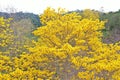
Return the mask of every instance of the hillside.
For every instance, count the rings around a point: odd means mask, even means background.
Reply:
[[[41,25],[40,20],[38,15],[31,13],[26,13],[20,12],[12,13],[0,12],[0,16],[1,16],[5,18],[13,18],[15,22],[16,21],[19,21],[23,19],[30,19],[32,23],[33,23],[35,27],[37,27]]]
[[[106,43],[114,43],[120,40],[120,9],[119,11],[106,13],[100,12],[99,11],[100,19],[101,20],[107,20],[107,22],[105,26],[106,27],[103,31],[104,37],[103,36],[103,41]],[[38,15],[31,13],[25,13],[21,12],[13,13],[0,12],[0,16],[3,16],[5,18],[11,18],[9,17],[13,18],[14,23],[16,23],[22,20],[23,20],[24,23],[24,19],[28,21],[29,23],[33,24],[34,27],[33,28],[35,29],[41,25],[40,20]],[[77,10],[75,11],[71,11],[68,13],[75,12],[79,12],[80,14],[84,11]],[[28,25],[27,22],[26,24]],[[28,27],[30,26],[25,26]]]
[[[120,39],[120,9],[119,11],[106,13],[102,13],[100,17],[101,20],[107,20],[106,26],[106,30],[104,31],[105,35],[105,37],[104,41],[110,43],[114,43],[119,41]]]

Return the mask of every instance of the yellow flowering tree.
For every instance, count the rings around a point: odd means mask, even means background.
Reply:
[[[2,51],[6,51],[7,46],[12,43],[12,37],[14,36],[11,35],[12,31],[9,26],[9,23],[11,19],[5,19],[2,17],[0,17],[0,50]]]
[[[10,28],[10,23],[11,19],[9,18],[10,19],[5,19],[2,17],[0,17],[0,80],[18,80],[22,79],[23,80],[23,79],[27,80],[25,79],[30,80],[36,80],[34,79],[40,80],[44,79],[46,76],[47,78],[52,74],[54,73],[49,74],[45,74],[50,72],[47,70],[41,71],[34,68],[32,64],[33,62],[31,61],[32,62],[28,62],[28,60],[31,60],[32,56],[27,55],[27,54],[23,56],[22,53],[24,54],[26,53],[24,52],[23,52],[20,54],[18,56],[18,53],[14,54],[14,52],[15,52],[20,49],[15,48],[13,51],[13,47],[10,45],[14,45],[15,47],[14,43],[16,42],[13,42],[15,38],[13,35],[13,31]],[[32,60],[34,61],[34,59]]]
[[[47,8],[41,16],[40,14],[40,18],[41,20],[43,25],[33,32],[34,35],[38,37],[37,41],[32,41],[33,43],[34,44],[29,47],[26,48],[30,51],[28,52],[23,52],[19,55],[14,57],[11,60],[11,57],[2,55],[0,58],[1,59],[0,70],[0,79],[3,80],[8,80],[6,79],[13,80],[111,80],[109,79],[119,80],[119,76],[120,68],[119,70],[120,64],[120,48],[119,43],[111,44],[107,44],[103,43],[101,38],[102,34],[101,30],[104,29],[104,21],[100,21],[99,19],[95,18],[82,18],[79,14],[75,12],[71,13],[67,13],[64,9],[59,8],[57,11],[51,8]]]
[[[99,12],[92,10],[88,9],[87,9],[83,10],[83,12],[81,14],[83,18],[92,19],[92,20],[99,19]]]
[[[103,43],[101,38],[102,34],[101,30],[104,29],[104,24],[105,22],[98,20],[99,16],[97,15],[87,15],[91,17],[81,19],[81,17],[78,13],[72,12],[74,13],[65,14],[65,11],[62,9],[58,9],[58,11],[53,10],[55,9],[47,8],[49,9],[45,10],[44,14],[40,16],[41,21],[42,21],[44,26],[43,26],[39,28],[33,32],[35,35],[39,37],[38,41],[37,41],[35,46],[31,48],[29,48],[31,53],[35,55],[36,54],[38,55],[41,62],[36,64],[42,64],[41,67],[48,70],[52,71],[55,73],[53,77],[53,79],[56,75],[60,80],[63,79],[67,80],[72,79],[76,79],[78,78],[82,80],[85,79],[85,80],[92,79],[100,80],[113,79],[118,79],[119,77],[119,67],[119,61],[120,57],[119,52],[120,48],[119,43],[113,44],[107,44]],[[85,13],[89,12],[89,10],[85,12]]]
[[[12,66],[13,66],[11,61],[9,49],[9,45],[13,44],[12,43],[12,40],[13,36],[12,35],[12,31],[9,26],[9,23],[11,19],[5,19],[2,17],[0,17],[0,77],[2,73],[3,74],[10,72],[11,70],[12,72]],[[1,80],[1,76],[0,78]]]

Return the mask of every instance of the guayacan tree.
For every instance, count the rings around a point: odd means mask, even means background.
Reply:
[[[24,52],[19,56],[15,57],[13,60],[14,70],[10,72],[3,75],[5,79],[6,77],[4,76],[9,76],[9,79],[13,79],[42,80],[111,80],[109,79],[119,80],[120,78],[120,63],[120,48],[119,43],[111,44],[106,44],[102,42],[102,34],[101,30],[104,29],[104,21],[101,21],[92,17],[88,18],[82,18],[79,14],[75,12],[66,14],[66,10],[59,8],[57,11],[51,8],[47,8],[44,12],[40,17],[43,26],[39,27],[37,30],[33,31],[33,34],[38,37],[37,41],[33,41],[34,45],[31,46],[26,48],[30,51],[27,53],[28,52]]]
[[[31,55],[36,57],[36,59],[33,59],[35,63],[33,64],[39,66],[39,68],[37,69],[48,70],[51,72],[53,72],[52,79],[68,80],[73,79],[82,79],[80,80],[87,79],[93,79],[100,80],[105,79],[103,80],[110,79],[118,79],[120,70],[119,68],[120,64],[119,65],[120,56],[119,52],[120,48],[119,43],[113,44],[106,44],[102,42],[102,29],[104,29],[104,21],[101,21],[95,17],[93,15],[87,18],[82,18],[79,14],[75,12],[67,14],[66,13],[64,9],[58,9],[57,11],[53,9],[49,8],[48,7],[40,17],[43,25],[43,26],[34,31],[34,35],[38,36],[38,40],[39,41],[35,42],[35,46],[31,48],[29,48]]]

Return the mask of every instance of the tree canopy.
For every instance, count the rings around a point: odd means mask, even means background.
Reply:
[[[40,19],[42,22],[42,26],[33,31],[33,34],[38,37],[36,41],[34,40],[32,41],[33,45],[25,47],[30,51],[26,52],[22,52],[20,55],[13,57],[8,56],[10,55],[2,55],[6,58],[2,59],[1,60],[2,64],[0,64],[1,68],[0,69],[0,79],[4,80],[8,79],[13,80],[13,79],[40,80],[111,80],[109,79],[119,80],[120,78],[120,63],[120,44],[119,42],[114,44],[107,44],[102,42],[102,35],[103,37],[102,30],[102,29],[106,28],[104,26],[105,22],[100,20],[94,16],[83,18],[77,12],[67,13],[66,14],[66,10],[60,8],[57,10],[51,8],[47,8],[41,16],[40,14]],[[1,21],[2,24],[5,21]]]

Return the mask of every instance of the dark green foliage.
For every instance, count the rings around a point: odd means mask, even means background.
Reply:
[[[37,27],[41,26],[40,20],[38,15],[31,13],[22,13],[24,12],[11,13],[0,12],[0,16],[3,16],[5,18],[13,18],[15,22],[16,21],[20,21],[22,19],[30,19],[35,27]]]
[[[102,20],[107,20],[107,22],[105,26],[106,26],[106,31],[103,31],[104,36],[104,40],[103,41],[107,43],[114,43],[120,41],[120,9],[119,11],[106,13],[101,13],[100,18]],[[107,35],[107,37],[105,33],[109,34]]]
[[[106,28],[110,30],[112,30],[116,28],[116,29],[120,29],[120,10],[116,12],[102,13],[104,14],[100,17],[102,21],[103,20],[107,20],[108,22],[106,24]]]

